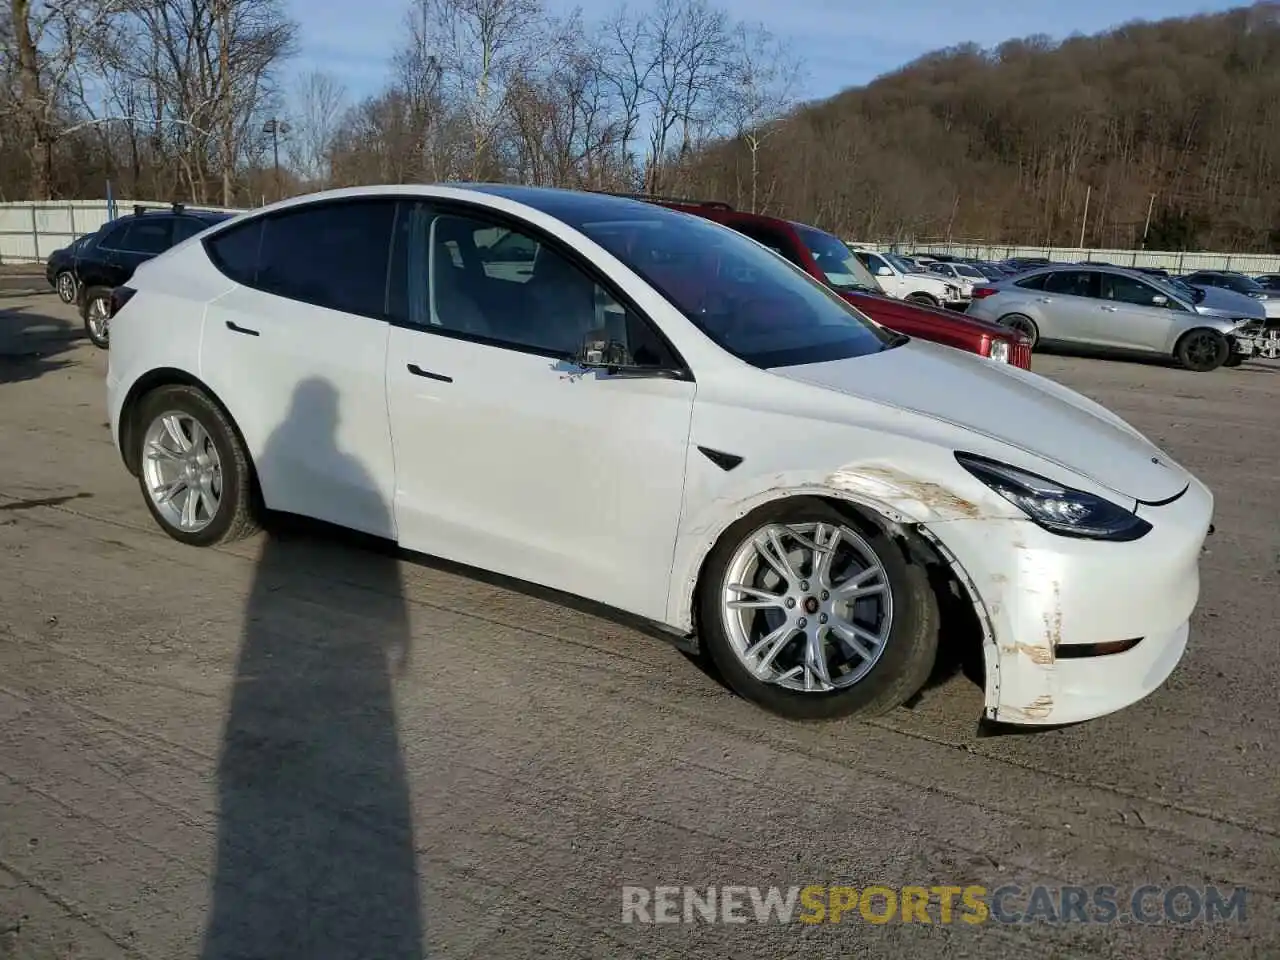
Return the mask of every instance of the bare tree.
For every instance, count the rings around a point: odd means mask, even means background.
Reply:
[[[660,192],[673,143],[672,138],[679,129],[680,140],[676,159],[687,158],[694,146],[697,132],[713,118],[715,94],[724,79],[730,46],[727,14],[702,0],[660,0],[651,14],[644,19],[642,28],[647,46],[650,65],[646,70],[645,92],[651,116],[646,184],[649,192]]]
[[[503,120],[507,81],[524,71],[533,54],[536,41],[544,28],[545,16],[540,0],[414,0],[420,10],[424,39],[438,51],[437,56],[446,90],[445,95],[466,116],[471,129],[473,156],[471,175],[476,178],[495,172],[495,138]]]
[[[17,121],[27,133],[32,195],[37,198],[51,198],[54,182],[54,146],[60,134],[60,114],[65,112],[69,77],[77,65],[88,38],[108,19],[119,12],[121,0],[10,0],[7,30],[11,33],[18,95],[13,106]]]
[[[749,180],[750,211],[757,212],[759,204],[759,157],[762,144],[785,124],[784,116],[794,103],[794,98],[801,82],[801,65],[787,44],[776,37],[761,25],[739,24],[733,32],[733,45],[727,68],[727,80],[723,106],[733,134],[746,145],[750,165]]]
[[[326,72],[315,70],[304,75],[298,83],[294,94],[292,131],[287,150],[290,161],[299,175],[321,189],[329,186],[331,172],[329,167],[330,149],[342,115],[346,98],[346,88],[335,78]]]

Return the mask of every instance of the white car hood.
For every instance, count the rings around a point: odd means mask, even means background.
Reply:
[[[907,411],[974,432],[1060,466],[1134,501],[1159,503],[1177,496],[1189,485],[1190,475],[1119,417],[1085,397],[1040,376],[939,345],[917,340],[872,356],[771,369],[774,374]],[[1069,484],[1069,477],[1050,477]]]

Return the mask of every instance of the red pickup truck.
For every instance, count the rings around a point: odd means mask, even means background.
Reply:
[[[1029,339],[1008,328],[941,309],[906,302],[883,295],[873,276],[841,240],[812,226],[769,216],[736,211],[727,203],[680,200],[637,195],[633,197],[685,212],[725,225],[765,245],[831,288],[882,326],[901,333],[957,348],[1030,370],[1032,349]]]

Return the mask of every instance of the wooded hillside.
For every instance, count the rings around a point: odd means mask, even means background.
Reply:
[[[376,182],[507,180],[546,185],[701,195],[802,219],[859,239],[974,239],[1017,244],[1076,245],[1088,197],[1086,246],[1140,246],[1150,210],[1149,249],[1280,250],[1280,2],[1263,2],[1225,14],[1126,26],[1094,38],[1012,40],[990,51],[968,46],[934,53],[864,87],[787,113],[802,74],[804,53],[710,0],[658,0],[642,9],[611,0],[567,19],[551,16],[542,0],[406,0],[399,47],[388,54],[386,87],[360,99],[349,97],[340,74],[314,72],[287,82],[285,68],[298,49],[298,30],[281,0],[0,0],[0,199],[101,197],[108,177],[122,196],[242,206],[310,189]]]
[[[1151,198],[1156,197],[1147,247],[1280,251],[1280,3],[1268,2],[1218,15],[1129,25],[1104,34],[1056,43],[1041,37],[1009,42],[991,50],[961,47],[934,53],[867,86],[799,110],[760,145],[758,187],[763,206],[862,238],[975,238],[1014,243],[1078,244],[1086,194],[1090,194],[1085,246],[1118,247],[1140,245]],[[740,142],[712,151],[696,172],[698,190],[750,206],[751,149]]]

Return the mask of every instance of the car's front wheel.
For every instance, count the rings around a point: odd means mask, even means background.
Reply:
[[[870,717],[902,704],[923,686],[934,664],[937,649],[938,607],[923,567],[880,527],[820,499],[799,498],[768,505],[731,526],[708,557],[699,594],[699,628],[706,651],[734,691],[771,711],[790,719],[817,720],[854,715]]]
[[[1189,331],[1178,341],[1174,354],[1176,360],[1186,369],[1197,372],[1209,372],[1223,365],[1229,359],[1231,352],[1230,343],[1224,335],[1216,330],[1204,328]]]
[[[75,301],[78,291],[76,278],[70,271],[62,271],[55,276],[55,289],[61,301],[69,304]]]
[[[247,452],[225,413],[199,388],[185,385],[169,385],[145,395],[137,409],[136,428],[131,432],[139,447],[136,451],[139,481],[149,511],[165,532],[175,539],[191,545],[204,546],[241,539],[255,530],[252,470]]]
[[[909,302],[928,307],[939,307],[940,303],[937,299],[928,294],[916,292],[908,295],[905,300]]]
[[[93,344],[101,349],[107,349],[109,345],[109,328],[111,304],[111,289],[106,287],[94,286],[85,290],[81,302],[81,309],[85,332]]]

